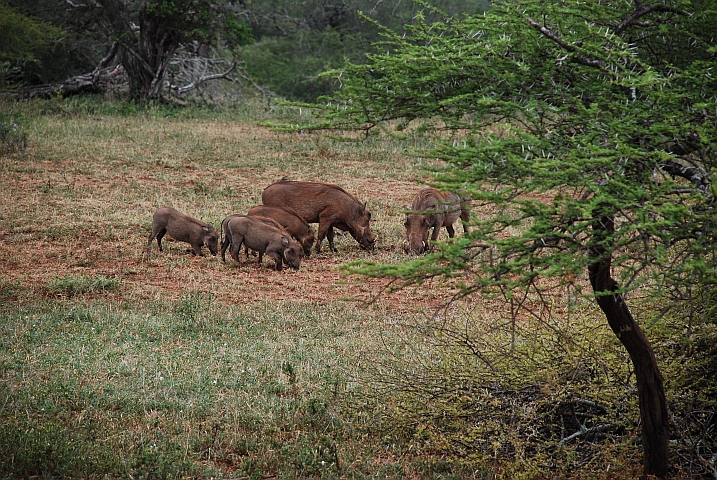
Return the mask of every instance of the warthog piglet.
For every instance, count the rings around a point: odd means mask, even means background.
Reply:
[[[208,248],[213,255],[217,255],[218,247],[218,234],[213,226],[186,215],[171,207],[161,207],[154,214],[152,232],[149,237],[147,245],[147,251],[151,246],[152,240],[156,238],[159,250],[163,251],[161,242],[164,235],[168,233],[171,237],[178,241],[189,243],[192,247],[192,253],[199,256],[203,256],[201,248],[203,244]]]

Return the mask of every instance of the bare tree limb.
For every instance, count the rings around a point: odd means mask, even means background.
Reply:
[[[102,59],[91,75],[92,75],[93,81],[99,80],[100,74],[103,69],[105,69],[114,58],[119,48],[119,42],[114,42],[110,50],[106,56]]]
[[[102,73],[116,56],[119,46],[115,41],[106,56],[100,62],[92,72],[72,77],[61,83],[47,84],[27,87],[20,89],[17,93],[18,97],[27,99],[36,98],[48,98],[58,95],[65,97],[85,93],[95,93],[103,91],[103,87],[100,83]]]
[[[229,69],[224,72],[219,73],[205,76],[201,77],[195,81],[177,89],[177,92],[181,94],[191,90],[208,81],[224,78],[227,78],[230,73],[235,70],[237,66],[237,62],[234,62]]]
[[[701,192],[705,194],[709,193],[709,180],[708,175],[704,170],[693,167],[685,166],[673,161],[666,161],[661,164],[662,169],[671,175],[687,179]]]
[[[580,430],[560,440],[560,444],[568,442],[576,438],[587,435],[593,433],[601,433],[609,430],[613,428],[613,424],[600,424],[594,427],[588,428],[581,424],[580,425]]]

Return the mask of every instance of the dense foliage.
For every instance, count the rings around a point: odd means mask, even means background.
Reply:
[[[34,41],[40,54],[32,65],[23,62],[26,56],[0,45],[0,53],[19,64],[23,85],[34,85],[63,81],[72,76],[92,72],[105,58],[110,65],[115,52],[129,78],[131,94],[137,101],[164,95],[169,83],[179,83],[188,69],[196,74],[188,82],[230,71],[231,64],[243,73],[228,78],[234,81],[248,80],[266,93],[296,100],[315,100],[319,95],[333,92],[338,84],[318,75],[323,71],[343,65],[345,59],[362,64],[371,42],[378,39],[376,26],[362,19],[358,12],[363,12],[371,18],[401,30],[405,24],[410,24],[425,7],[415,2],[356,0],[349,1],[301,2],[265,0],[235,2],[226,0],[134,0],[129,2],[114,0],[65,2],[60,0],[40,0],[34,2],[4,0],[13,14],[10,18],[33,18],[63,32],[65,42],[49,45],[38,35]],[[476,13],[488,8],[488,0],[455,1],[445,0],[438,5],[451,14]],[[217,65],[212,71],[197,73],[205,62]]]
[[[366,65],[351,65],[330,73],[342,82],[344,88],[318,108],[323,119],[315,128],[358,129],[370,133],[379,128],[401,132],[406,129],[435,133],[436,148],[421,154],[444,161],[445,168],[435,168],[434,184],[447,189],[470,191],[475,201],[494,204],[494,216],[473,219],[471,233],[421,259],[398,265],[357,264],[350,271],[371,275],[395,277],[409,284],[440,275],[461,289],[461,296],[499,294],[510,300],[532,294],[539,303],[560,284],[585,295],[586,273],[592,296],[632,359],[642,414],[646,474],[667,476],[669,420],[662,378],[651,347],[625,302],[636,292],[652,297],[656,308],[643,319],[654,321],[679,302],[694,302],[694,288],[717,284],[715,186],[711,179],[717,167],[717,95],[716,58],[717,5],[714,1],[624,2],[563,2],[556,4],[527,0],[515,2],[495,2],[489,15],[415,24],[405,36],[386,29],[385,40]]]
[[[15,11],[4,4],[0,2],[0,29],[3,33],[0,37],[0,90],[5,90],[24,83],[46,81],[45,68],[49,63],[57,66],[59,70],[64,70],[63,65],[68,60],[63,48],[62,39],[65,33],[61,28],[39,21]]]
[[[422,14],[438,18],[429,8],[418,2],[364,0],[309,2],[290,2],[271,0],[258,0],[239,3],[233,10],[242,21],[251,26],[256,42],[239,49],[238,55],[245,63],[247,70],[257,82],[282,97],[295,100],[314,101],[319,95],[332,93],[338,84],[329,78],[319,76],[323,71],[342,66],[345,60],[355,63],[365,63],[365,53],[371,51],[371,43],[379,39],[379,31],[374,23],[365,20],[360,14],[400,32],[415,21],[417,15]],[[487,0],[458,1],[454,0],[442,0],[433,3],[447,14],[458,15],[481,13],[490,6]]]

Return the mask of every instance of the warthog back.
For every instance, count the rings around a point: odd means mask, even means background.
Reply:
[[[309,256],[312,247],[315,241],[315,235],[309,224],[301,217],[297,211],[292,208],[286,207],[274,207],[263,205],[259,205],[251,208],[248,212],[246,216],[258,216],[267,217],[273,219],[283,226],[289,233],[293,237],[302,245],[305,255]]]
[[[262,217],[236,216],[227,217],[223,222],[225,235],[230,241],[225,240],[222,247],[222,256],[224,260],[225,245],[230,246],[230,255],[239,264],[239,252],[242,245],[259,252],[259,264],[261,264],[263,253],[275,260],[275,269],[280,271],[284,262],[298,271],[303,254],[301,245],[282,227],[277,225],[273,220]]]

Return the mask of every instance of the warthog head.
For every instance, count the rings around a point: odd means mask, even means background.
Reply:
[[[428,239],[430,226],[427,215],[417,214],[407,214],[405,224],[407,241],[404,245],[404,251],[407,253],[412,253],[419,254],[427,251],[430,247]]]
[[[366,250],[374,250],[376,239],[372,234],[370,227],[371,213],[366,208],[366,204],[363,204],[360,209],[358,218],[354,218],[354,226],[352,234],[361,247]]]
[[[296,270],[299,270],[302,257],[304,256],[304,252],[300,243],[292,238],[288,237],[282,237],[283,255],[283,260],[286,265]]]
[[[216,230],[210,225],[208,226],[202,226],[202,230],[204,234],[203,243],[210,251],[213,256],[216,256],[218,252],[218,234]]]

